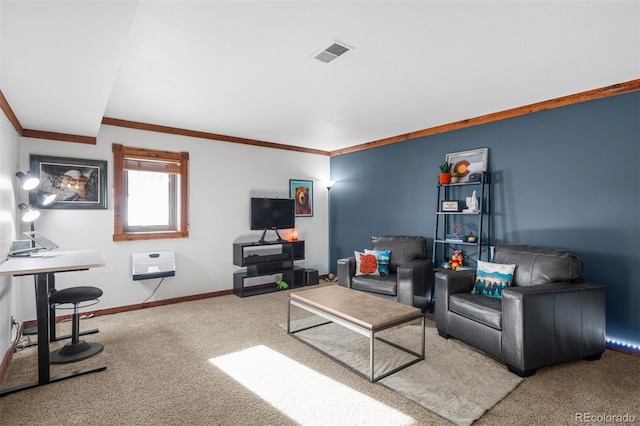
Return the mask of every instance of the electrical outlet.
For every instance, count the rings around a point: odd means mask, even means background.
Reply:
[[[14,316],[12,314],[11,316],[11,326],[13,327],[14,325],[18,326],[19,325],[17,321],[16,321]]]

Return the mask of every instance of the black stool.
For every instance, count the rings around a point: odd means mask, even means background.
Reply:
[[[80,303],[85,302],[89,302],[81,307],[90,306],[98,302],[98,298],[104,294],[102,290],[98,288],[89,286],[80,286],[60,290],[52,293],[49,298],[50,305],[56,309],[62,304],[73,304],[74,311],[72,317],[72,341],[66,344],[61,348],[51,352],[50,359],[50,364],[60,364],[74,362],[88,358],[103,351],[103,345],[98,343],[89,343],[79,339],[79,325],[80,317],[78,311]]]

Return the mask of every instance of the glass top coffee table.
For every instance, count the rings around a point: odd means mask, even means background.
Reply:
[[[289,295],[287,322],[287,332],[292,336],[372,382],[382,379],[424,359],[425,355],[425,322],[424,315],[419,308],[412,307],[366,293],[336,285],[328,286],[294,292]],[[334,323],[368,338],[369,342],[369,358],[368,373],[361,372],[300,336],[302,331]],[[375,354],[376,342],[385,344],[410,355],[410,359],[402,364],[375,376]],[[419,332],[419,336],[414,336],[420,341],[420,348],[418,352],[379,336],[383,331],[401,327],[420,321],[420,327],[415,327]],[[328,321],[305,326],[292,330],[291,310],[292,306],[302,309]]]

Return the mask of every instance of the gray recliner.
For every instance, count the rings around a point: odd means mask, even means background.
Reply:
[[[493,263],[516,264],[513,286],[503,289],[501,299],[471,293],[475,279],[475,271],[457,271],[437,272],[435,276],[435,313],[438,332],[443,338],[454,337],[479,349],[505,363],[512,372],[522,377],[533,375],[538,368],[576,359],[596,360],[600,358],[605,348],[605,286],[583,282],[583,263],[576,254],[565,250],[516,245],[497,245]]]
[[[426,258],[426,241],[424,237],[418,236],[372,236],[368,249],[375,250],[391,250],[389,265],[389,276],[380,276],[362,275],[356,276],[356,264],[355,257],[342,258],[338,260],[338,284],[353,289],[367,292],[411,306],[417,306],[424,310],[430,306],[432,298],[432,281],[433,269],[431,260]]]

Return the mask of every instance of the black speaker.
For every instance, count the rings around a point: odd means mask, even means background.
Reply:
[[[480,182],[482,177],[482,173],[476,172],[475,173],[471,173],[469,176],[468,182]]]
[[[315,269],[305,269],[304,272],[304,286],[320,284],[319,283],[319,278],[318,271]]]

